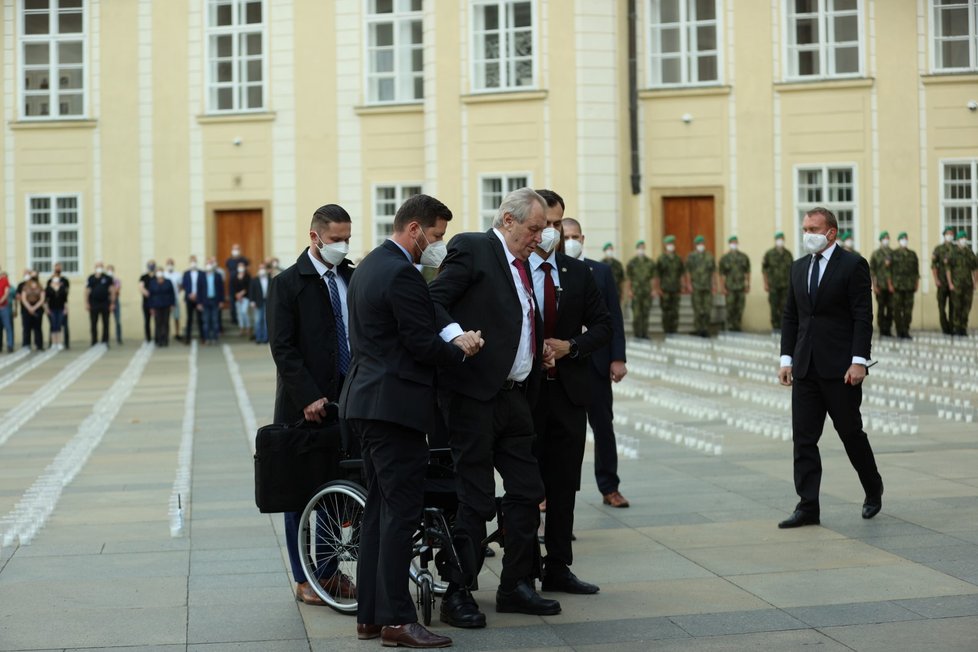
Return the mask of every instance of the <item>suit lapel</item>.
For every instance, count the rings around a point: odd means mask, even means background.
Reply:
[[[821,278],[819,279],[818,288],[813,306],[817,305],[819,298],[822,294],[822,290],[826,287],[834,272],[839,265],[838,260],[842,254],[841,248],[837,245],[831,257],[827,262],[825,271]]]
[[[497,261],[500,266],[505,278],[509,280],[510,294],[519,304],[521,303],[519,295],[516,288],[511,269],[511,266],[503,249],[503,245],[492,229],[486,232]],[[528,278],[532,278],[528,269],[525,263],[522,263],[527,270]]]

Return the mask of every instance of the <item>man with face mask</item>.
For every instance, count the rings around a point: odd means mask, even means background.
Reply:
[[[225,263],[225,268],[227,272],[225,276],[232,285],[237,276],[239,268],[243,265],[247,270],[250,264],[249,259],[243,255],[240,244],[233,243],[230,252],[230,256]],[[232,299],[229,303],[229,313],[232,324],[238,325],[240,329],[245,329],[249,326],[240,324],[240,312],[236,301],[234,297],[237,293],[229,287],[229,295]]]
[[[183,272],[181,283],[181,288],[183,292],[187,316],[187,323],[183,341],[188,346],[191,341],[194,322],[196,318],[201,344],[204,340],[202,313],[198,309],[198,292],[200,280],[203,273],[198,267],[197,257],[192,255],[189,259],[188,269]]]
[[[255,344],[268,344],[268,334],[266,320],[266,310],[268,290],[270,279],[267,268],[267,264],[260,265],[254,278],[252,278],[248,294],[248,298],[251,306],[254,310],[253,319]]]
[[[944,334],[953,334],[950,316],[950,293],[948,288],[947,275],[948,265],[955,246],[954,238],[955,232],[953,227],[947,225],[942,232],[942,242],[936,246],[933,252],[931,262],[931,269],[934,282],[937,289],[936,295],[941,329]]]
[[[225,298],[225,285],[224,280],[217,268],[214,259],[207,259],[203,273],[198,276],[198,282],[196,291],[197,299],[197,309],[201,317],[203,332],[203,344],[213,346],[217,344],[220,330],[220,310]]]
[[[872,253],[869,263],[872,278],[873,292],[877,301],[877,322],[881,336],[892,337],[893,305],[892,251],[888,231],[882,231],[879,237],[879,247]]]
[[[63,273],[63,268],[61,263],[55,263],[53,268],[52,277],[48,279],[46,287],[50,287],[54,279],[58,279],[60,286],[63,287],[66,295],[70,295],[70,281]],[[69,311],[66,303],[62,319],[61,348],[68,350],[70,348]]]
[[[708,338],[713,306],[713,298],[716,286],[715,281],[716,264],[711,253],[706,250],[705,237],[698,234],[694,239],[694,251],[689,254],[686,261],[686,279],[687,291],[691,292],[694,322],[694,334]]]
[[[610,267],[619,299],[622,296],[623,286],[625,279],[625,270],[623,265],[614,255],[614,245],[610,242],[606,242],[603,248],[603,257],[602,262]]]
[[[315,210],[308,231],[309,245],[298,257],[295,263],[269,281],[266,309],[271,352],[277,368],[274,423],[294,423],[302,419],[318,423],[326,416],[326,404],[338,400],[349,369],[350,357],[348,330],[347,289],[354,271],[347,257],[353,222],[346,210],[335,204],[327,204]],[[297,536],[301,513],[291,512],[284,515],[286,544],[296,588],[296,597],[307,604],[324,605],[323,601],[306,580],[299,555]],[[347,598],[357,596],[354,580],[338,571],[335,560],[323,566],[319,584],[332,595]]]
[[[873,331],[871,282],[867,261],[837,246],[838,223],[833,213],[826,208],[813,208],[803,219],[804,245],[808,255],[794,262],[790,274],[790,287],[782,325],[779,382],[792,388],[792,416],[795,488],[800,500],[791,516],[779,524],[779,528],[791,528],[820,523],[819,492],[822,466],[818,446],[827,413],[831,415],[833,423],[865,492],[862,513],[864,519],[871,519],[881,510],[883,485],[867,435],[863,430],[860,410],[863,381],[866,375]]]
[[[435,198],[420,193],[407,199],[396,213],[390,238],[370,252],[358,265],[348,289],[351,365],[340,399],[340,413],[361,443],[367,494],[361,530],[357,573],[358,637],[362,639],[381,637],[384,646],[443,647],[452,644],[449,638],[434,634],[417,622],[417,611],[409,587],[409,569],[413,548],[413,536],[422,517],[428,449],[426,434],[436,429],[435,374],[437,367],[452,367],[479,353],[483,342],[479,332],[459,333],[449,342],[440,337],[428,288],[415,265],[439,266],[446,253],[442,239],[453,214]]]
[[[86,308],[90,314],[91,340],[92,347],[98,342],[97,331],[98,320],[102,319],[102,333],[101,340],[108,348],[109,338],[109,314],[114,309],[114,305],[118,298],[115,294],[112,279],[105,273],[104,264],[100,261],[95,264],[94,274],[88,277],[86,285],[85,298]]]
[[[150,292],[150,286],[155,278],[156,264],[154,260],[148,260],[146,266],[146,271],[139,279],[139,290],[142,296],[142,308],[144,320],[144,333],[145,341],[149,342],[153,340],[151,328],[151,323],[153,320],[153,315],[149,300]]]
[[[663,240],[664,252],[659,257],[656,263],[656,275],[653,283],[653,295],[660,299],[661,316],[663,332],[667,334],[677,333],[679,321],[679,308],[681,295],[684,291],[683,280],[686,269],[684,261],[676,252],[675,235],[666,235]]]
[[[978,280],[978,259],[972,249],[968,240],[968,233],[964,230],[959,230],[956,235],[957,244],[951,255],[947,264],[946,278],[950,294],[951,310],[951,323],[952,335],[967,336],[968,323],[976,284]]]
[[[793,255],[785,246],[783,231],[777,231],[775,235],[775,245],[765,253],[762,264],[762,271],[765,290],[768,294],[772,330],[776,331],[780,330],[790,281],[790,271],[793,260]]]
[[[916,253],[909,248],[908,234],[902,231],[898,237],[899,248],[892,253],[892,281],[894,289],[893,304],[894,323],[897,337],[903,339],[912,339],[909,333],[909,329],[912,317],[914,295],[920,284],[919,261]]]
[[[646,246],[644,240],[639,240],[636,244],[636,254],[628,263],[626,267],[626,274],[628,282],[627,293],[631,301],[633,324],[633,337],[640,339],[648,339],[648,322],[652,299],[652,281],[656,273],[656,265],[653,259],[646,255]]]
[[[746,294],[750,292],[750,261],[748,256],[739,250],[739,241],[736,235],[732,235],[728,240],[730,250],[719,259],[719,270],[720,292],[725,296],[726,304],[726,318],[728,327],[731,331],[740,332]]]

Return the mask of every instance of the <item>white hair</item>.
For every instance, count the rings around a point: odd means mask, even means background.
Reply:
[[[503,224],[505,213],[511,214],[517,223],[523,224],[532,211],[534,202],[538,203],[546,211],[547,204],[543,197],[529,187],[523,187],[511,192],[504,198],[499,207],[492,226],[499,229]]]

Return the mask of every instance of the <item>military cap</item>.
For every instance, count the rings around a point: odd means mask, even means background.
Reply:
[[[962,229],[957,232],[956,237],[958,239],[967,238],[967,233],[966,231]]]
[[[774,234],[774,238],[777,239],[783,239],[784,237],[784,233],[781,231],[779,231]]]
[[[898,240],[908,238],[908,236],[907,232],[900,232],[898,236]]]
[[[637,247],[643,246],[645,245],[645,241],[643,240],[638,240],[635,245]]]
[[[694,244],[705,243],[705,237],[701,235],[697,235],[694,239]]]
[[[881,232],[879,236],[879,240],[890,237],[888,231],[885,230]]]
[[[850,231],[846,231],[841,234],[840,239],[844,241],[852,238],[852,234]]]
[[[606,242],[602,248],[602,251],[604,251],[610,248],[613,248],[613,244],[611,242]]]
[[[675,241],[675,236],[671,235],[666,235],[664,238],[663,242],[667,244],[676,242]]]
[[[945,234],[949,232],[954,233],[954,228],[951,226],[949,225],[945,227],[942,233],[946,233]]]
[[[738,237],[735,235],[731,235],[728,239],[728,243],[731,242],[736,242],[738,241]]]

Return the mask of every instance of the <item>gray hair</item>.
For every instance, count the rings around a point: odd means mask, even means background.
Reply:
[[[511,214],[516,222],[523,224],[532,211],[534,202],[538,203],[546,211],[547,204],[543,197],[531,188],[523,187],[509,193],[503,200],[498,209],[492,227],[499,228],[503,225],[505,213]]]

